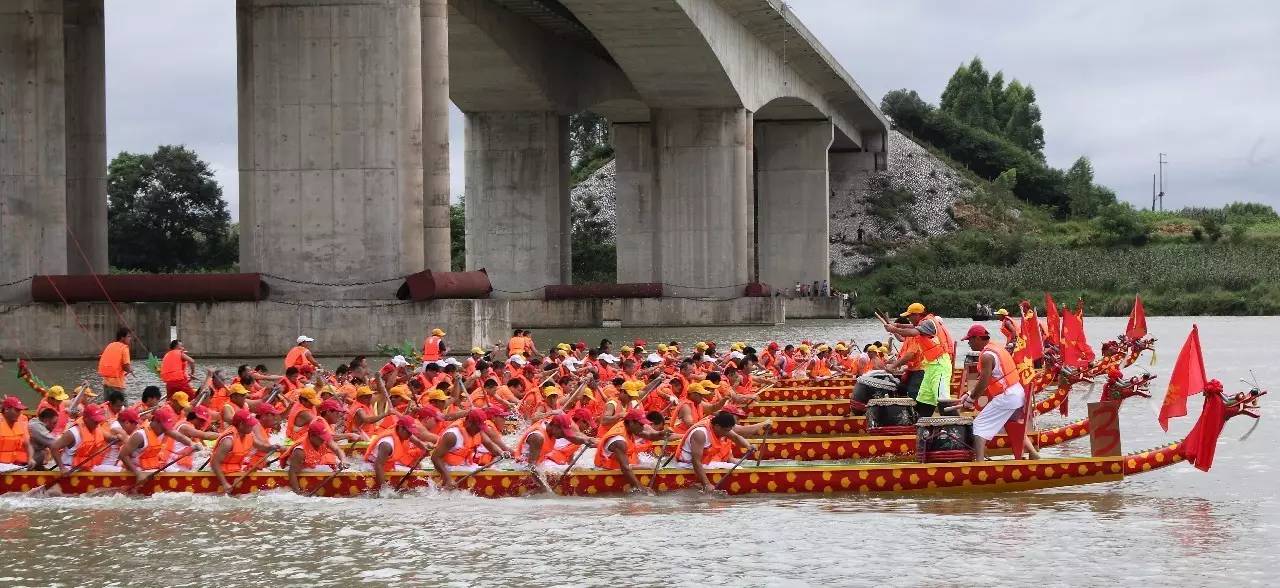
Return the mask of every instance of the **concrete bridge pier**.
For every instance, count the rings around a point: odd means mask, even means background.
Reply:
[[[615,125],[615,144],[619,171],[618,206],[618,265],[620,282],[663,282],[668,295],[690,297],[736,297],[750,279],[751,165],[750,161],[751,115],[741,108],[653,109],[650,124]]]
[[[239,131],[241,219],[241,270],[285,277],[292,281],[271,280],[274,295],[292,299],[393,298],[398,281],[378,282],[424,269],[424,219],[423,84],[424,58],[447,60],[447,54],[423,55],[421,2],[394,0],[236,0],[239,59]],[[300,284],[296,282],[362,283],[346,289]],[[438,141],[428,147],[438,156]]]
[[[543,286],[571,283],[568,117],[552,112],[467,112],[465,133],[466,233],[467,270],[487,269],[497,298],[541,298]]]
[[[834,139],[834,128],[829,120],[757,122],[755,126],[759,279],[777,289],[791,289],[796,282],[807,283],[829,279],[829,176],[828,151]]]
[[[65,53],[67,213],[67,269],[70,274],[103,273],[108,272],[106,111],[105,106],[105,28],[103,0],[64,0],[64,41]]]

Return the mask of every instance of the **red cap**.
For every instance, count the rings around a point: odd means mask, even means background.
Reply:
[[[776,351],[780,348],[779,344],[775,341],[771,341],[766,348],[772,351]]]
[[[88,404],[83,407],[82,416],[99,422],[105,421],[106,417],[106,413],[102,406],[97,404]]]
[[[328,426],[323,420],[316,420],[309,425],[307,430],[309,435],[316,436],[327,442],[332,439],[332,435]]]
[[[633,347],[644,347],[647,343],[647,341],[642,339],[635,339],[633,343],[634,343]]]
[[[723,412],[727,412],[734,415],[739,418],[746,418],[747,414],[746,414],[745,410],[740,407],[732,405],[725,405],[722,409]]]
[[[570,413],[570,415],[574,420],[578,420],[589,423],[594,420],[591,412],[585,408],[577,408]]]
[[[249,410],[245,409],[238,410],[232,418],[231,423],[233,426],[248,425],[251,427],[258,425],[257,419],[253,417]]]
[[[402,427],[412,432],[416,429],[417,424],[417,420],[408,416],[402,416],[397,419],[396,423],[397,427]]]
[[[443,416],[440,410],[434,406],[430,405],[425,405],[421,407],[414,413],[414,417],[419,420],[425,420],[429,418],[437,420],[437,421],[442,420]]]
[[[584,341],[580,341],[575,344],[575,349],[580,350],[585,350],[587,349],[587,345]]]
[[[966,341],[976,337],[990,337],[988,330],[982,324],[974,324],[969,329],[966,336],[962,340]]]
[[[560,414],[553,416],[549,424],[553,424],[559,427],[564,431],[571,431],[574,427],[572,419],[569,414]]]
[[[179,419],[170,406],[166,405],[156,411],[152,416],[152,421],[159,424],[164,430],[171,430]]]
[[[18,397],[14,396],[8,396],[3,400],[2,407],[4,409],[15,409],[21,411],[26,409],[26,407]]]
[[[277,415],[281,414],[281,410],[269,403],[265,402],[261,402],[253,407],[254,414],[260,417],[266,415]]]
[[[207,423],[212,420],[212,411],[207,407],[203,405],[196,405],[191,411],[195,418],[205,421]]]
[[[626,421],[630,421],[637,422],[643,425],[647,425],[651,424],[647,418],[644,411],[639,408],[631,408],[626,413],[624,419]]]
[[[486,414],[487,419],[505,418],[509,415],[509,411],[504,406],[492,405],[484,409]]]
[[[140,423],[141,419],[137,410],[130,408],[119,411],[116,420],[122,423],[130,422],[136,424]]]
[[[318,409],[318,412],[337,411],[343,411],[346,409],[339,402],[331,398],[326,400],[321,403]]]
[[[465,418],[467,423],[477,427],[483,427],[485,422],[489,419],[488,414],[485,409],[473,408],[467,414]]]

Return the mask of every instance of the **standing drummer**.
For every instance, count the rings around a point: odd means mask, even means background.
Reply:
[[[1007,350],[1002,346],[991,342],[990,334],[984,326],[975,324],[969,330],[965,338],[972,350],[979,352],[979,377],[972,390],[963,395],[960,400],[963,405],[971,405],[980,394],[988,395],[988,402],[973,421],[973,431],[975,438],[975,461],[985,461],[985,444],[993,439],[1009,422],[1020,414],[1025,404],[1026,394],[1020,380],[1016,364]],[[1039,459],[1039,455],[1028,438],[1024,443],[1032,459]]]
[[[920,416],[931,416],[939,400],[948,399],[951,374],[954,367],[952,357],[954,345],[950,334],[940,318],[928,312],[923,303],[911,303],[900,316],[909,319],[910,325],[903,325],[888,323],[884,325],[885,330],[892,334],[910,338],[914,341],[914,349],[920,353],[923,376],[918,394],[915,398]]]

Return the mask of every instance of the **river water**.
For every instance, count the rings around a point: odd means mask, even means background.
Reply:
[[[0,586],[235,586],[274,585],[621,586],[706,585],[752,586],[1273,585],[1280,528],[1275,451],[1280,438],[1272,415],[1244,443],[1238,440],[1253,422],[1237,418],[1224,431],[1213,470],[1205,474],[1184,464],[1113,483],[1011,494],[776,496],[711,499],[691,493],[645,498],[583,498],[539,497],[495,500],[430,491],[396,500],[303,498],[280,492],[245,498],[175,495],[146,498],[0,498]],[[1158,374],[1154,401],[1130,400],[1121,411],[1122,434],[1127,452],[1179,439],[1194,422],[1200,400],[1190,400],[1191,415],[1161,432],[1154,415],[1175,357],[1193,322],[1199,322],[1208,372],[1236,393],[1252,369],[1265,388],[1280,381],[1272,334],[1280,329],[1280,318],[1150,318],[1150,331],[1160,338],[1155,367],[1146,355],[1138,364]],[[549,331],[534,333],[543,350],[556,340],[624,339],[745,341],[855,338],[865,344],[884,333],[871,321],[797,321],[775,329],[754,327]],[[93,370],[88,362],[39,362],[36,374],[52,383],[72,384]],[[1086,324],[1094,345],[1123,331],[1124,319],[1090,318]],[[0,381],[0,392],[22,392],[8,372]],[[1064,450],[1087,455],[1088,440],[1073,441]],[[968,321],[954,320],[951,328],[962,333]],[[1085,405],[1073,398],[1073,419]]]

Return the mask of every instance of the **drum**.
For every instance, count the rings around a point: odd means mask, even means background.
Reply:
[[[899,394],[900,383],[898,379],[887,371],[879,370],[873,370],[857,378],[850,402],[854,415],[862,415],[866,413],[869,401],[876,398],[895,396]]]
[[[915,433],[917,418],[914,399],[905,398],[895,398],[883,397],[871,399],[868,403],[867,414],[867,432],[872,435],[909,435]]]
[[[965,417],[928,417],[917,419],[917,443],[916,447],[917,461],[924,463],[969,462],[975,459],[972,419]]]

